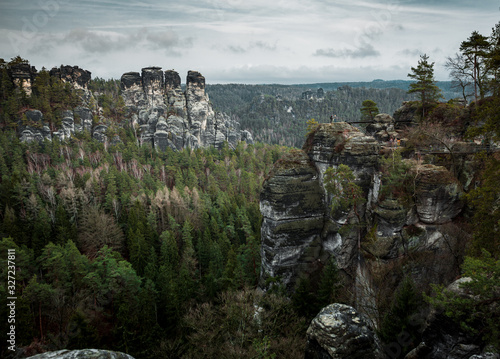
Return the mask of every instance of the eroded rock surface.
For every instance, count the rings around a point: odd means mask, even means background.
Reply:
[[[337,264],[340,268],[349,272],[354,272],[359,236],[359,226],[356,225],[357,219],[350,210],[331,213],[331,201],[323,186],[323,176],[328,167],[337,166],[342,163],[350,165],[356,177],[356,181],[368,195],[378,164],[379,145],[373,137],[367,136],[349,124],[341,123],[321,124],[308,138],[302,151],[296,151],[289,156],[278,161],[264,184],[260,203],[263,222],[261,229],[262,246],[261,287],[265,288],[268,281],[271,277],[278,279],[292,292],[299,276],[309,276],[321,269],[328,258],[333,255],[337,260]]]
[[[428,223],[440,224],[448,222],[462,211],[464,205],[463,196],[463,191],[459,182],[446,168],[429,164],[418,167],[418,173],[416,176],[416,209],[420,220],[424,223]]]
[[[385,358],[381,344],[369,320],[359,313],[352,307],[342,304],[335,303],[323,308],[319,314],[313,319],[307,331],[307,338],[308,342],[305,355],[305,359],[338,359],[353,358],[374,359]]]
[[[240,141],[253,142],[251,135],[246,131],[241,131],[239,123],[224,114],[215,113],[205,91],[205,79],[199,72],[193,71],[188,72],[186,83],[186,91],[182,90],[180,77],[178,73],[172,70],[162,71],[160,67],[142,68],[141,73],[135,72],[126,73],[121,77],[122,94],[131,121],[139,127],[140,143],[149,144],[159,150],[164,150],[168,147],[178,150],[187,147],[194,148],[212,146],[220,149],[226,140],[230,146],[234,146]]]
[[[134,359],[133,357],[127,354],[121,352],[117,352],[105,350],[95,349],[84,349],[80,350],[61,350],[52,352],[48,352],[32,356],[29,358],[38,359]]]
[[[289,287],[293,287],[295,280],[300,272],[307,271],[309,266],[314,266],[321,249],[321,233],[324,226],[324,215],[325,207],[323,193],[318,180],[318,174],[313,164],[307,155],[301,151],[297,151],[276,164],[270,177],[267,181],[261,196],[260,208],[263,216],[261,253],[262,259],[262,271],[261,282],[263,287],[268,279],[272,277],[279,277],[283,283]]]

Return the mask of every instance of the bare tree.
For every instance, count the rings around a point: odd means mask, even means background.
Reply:
[[[89,207],[83,214],[80,221],[78,239],[79,249],[91,259],[95,258],[100,249],[105,245],[119,252],[123,251],[124,243],[124,236],[122,231],[115,221],[113,217],[97,207]]]
[[[450,76],[452,80],[452,87],[455,88],[460,89],[465,103],[466,105],[468,102],[468,97],[474,96],[473,88],[474,78],[470,68],[470,65],[463,54],[456,53],[454,57],[448,57],[445,66],[450,72]]]

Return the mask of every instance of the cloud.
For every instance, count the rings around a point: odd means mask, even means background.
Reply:
[[[65,42],[79,45],[84,51],[92,53],[106,53],[117,50],[126,45],[125,42],[126,38],[120,34],[108,32],[102,32],[90,31],[86,29],[73,29],[64,37],[63,41]]]
[[[276,43],[272,44],[260,40],[258,41],[251,41],[248,45],[244,46],[240,45],[228,45],[222,49],[226,51],[235,54],[245,54],[251,52],[252,50],[275,51],[278,49]],[[215,48],[220,48],[220,46],[216,46]]]
[[[109,31],[99,31],[84,29],[76,29],[72,30],[63,38],[63,42],[78,46],[86,52],[103,54],[118,51],[126,51],[138,47],[144,47],[153,50],[157,50],[161,49],[171,51],[174,49],[182,47],[190,47],[192,44],[192,38],[181,39],[179,35],[173,30],[156,31],[152,32],[148,28],[143,28],[127,34],[120,33]]]
[[[380,55],[380,52],[374,49],[373,45],[369,44],[363,44],[363,45],[354,49],[336,49],[332,48],[324,49],[319,49],[313,54],[316,56],[321,56],[335,58],[358,58],[375,57]]]

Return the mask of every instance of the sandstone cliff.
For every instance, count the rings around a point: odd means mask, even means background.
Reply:
[[[150,145],[159,150],[164,150],[168,147],[177,150],[188,147],[193,148],[212,146],[219,148],[227,141],[230,147],[235,146],[240,141],[253,142],[251,134],[247,131],[241,130],[238,122],[225,114],[214,111],[205,90],[205,78],[198,72],[189,70],[185,91],[183,91],[179,74],[172,70],[164,71],[159,67],[142,68],[142,73],[134,72],[125,73],[121,78],[121,92],[127,111],[125,122],[115,124],[119,127],[131,125],[138,129],[137,134],[140,143]],[[83,105],[72,110],[64,111],[59,128],[51,128],[38,109],[25,111],[26,121],[20,121],[18,128],[19,137],[23,141],[40,141],[56,138],[63,140],[70,138],[72,134],[83,131],[90,132],[93,138],[102,142],[116,143],[121,140],[117,137],[108,138],[108,120],[103,117],[102,108],[91,108],[96,99],[89,89],[92,73],[77,66],[61,66],[50,70],[49,74],[72,86],[82,99]],[[33,83],[37,73],[35,68],[23,63],[11,66],[10,76],[14,85],[25,92],[27,96],[31,96]]]
[[[219,149],[226,140],[230,146],[234,146],[240,141],[253,142],[251,134],[247,131],[241,131],[238,123],[225,114],[217,113],[213,110],[205,90],[205,79],[199,72],[193,71],[188,72],[185,91],[182,90],[180,77],[178,73],[172,70],[162,71],[160,67],[142,68],[141,73],[135,72],[126,73],[121,77],[122,95],[128,110],[128,115],[133,125],[139,127],[139,136],[142,143],[149,144],[159,150],[164,150],[168,147],[175,149],[214,146]]]
[[[372,317],[376,316],[376,312],[362,308],[376,307],[381,292],[392,293],[401,279],[402,271],[393,268],[403,266],[410,271],[420,289],[431,281],[449,283],[457,274],[457,254],[461,247],[460,231],[452,221],[462,212],[464,204],[462,198],[463,192],[461,184],[445,167],[409,161],[411,181],[410,195],[404,198],[382,196],[380,190],[385,181],[379,169],[380,145],[374,137],[366,135],[347,123],[320,124],[308,137],[302,150],[278,161],[264,183],[260,204],[263,221],[261,231],[261,248],[262,260],[260,286],[266,290],[268,283],[278,280],[292,293],[299,277],[312,277],[315,272],[320,271],[329,257],[333,256],[338,266],[347,277],[346,285],[351,286],[352,300],[357,309]],[[331,212],[330,196],[326,193],[323,183],[323,177],[327,167],[335,167],[340,164],[348,165],[355,175],[357,184],[361,187],[365,195],[365,205],[358,209],[360,222],[349,208]]]

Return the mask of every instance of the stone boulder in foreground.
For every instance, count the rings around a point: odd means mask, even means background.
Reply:
[[[117,352],[105,350],[95,349],[84,349],[80,350],[61,350],[39,354],[29,358],[36,359],[134,359],[133,357],[127,354],[121,352]]]
[[[375,359],[384,358],[384,356],[381,344],[372,326],[368,319],[359,313],[352,307],[343,304],[335,303],[323,308],[319,314],[313,319],[307,331],[307,338],[308,342],[304,359],[343,359],[347,358],[354,359],[360,358],[367,359]]]

